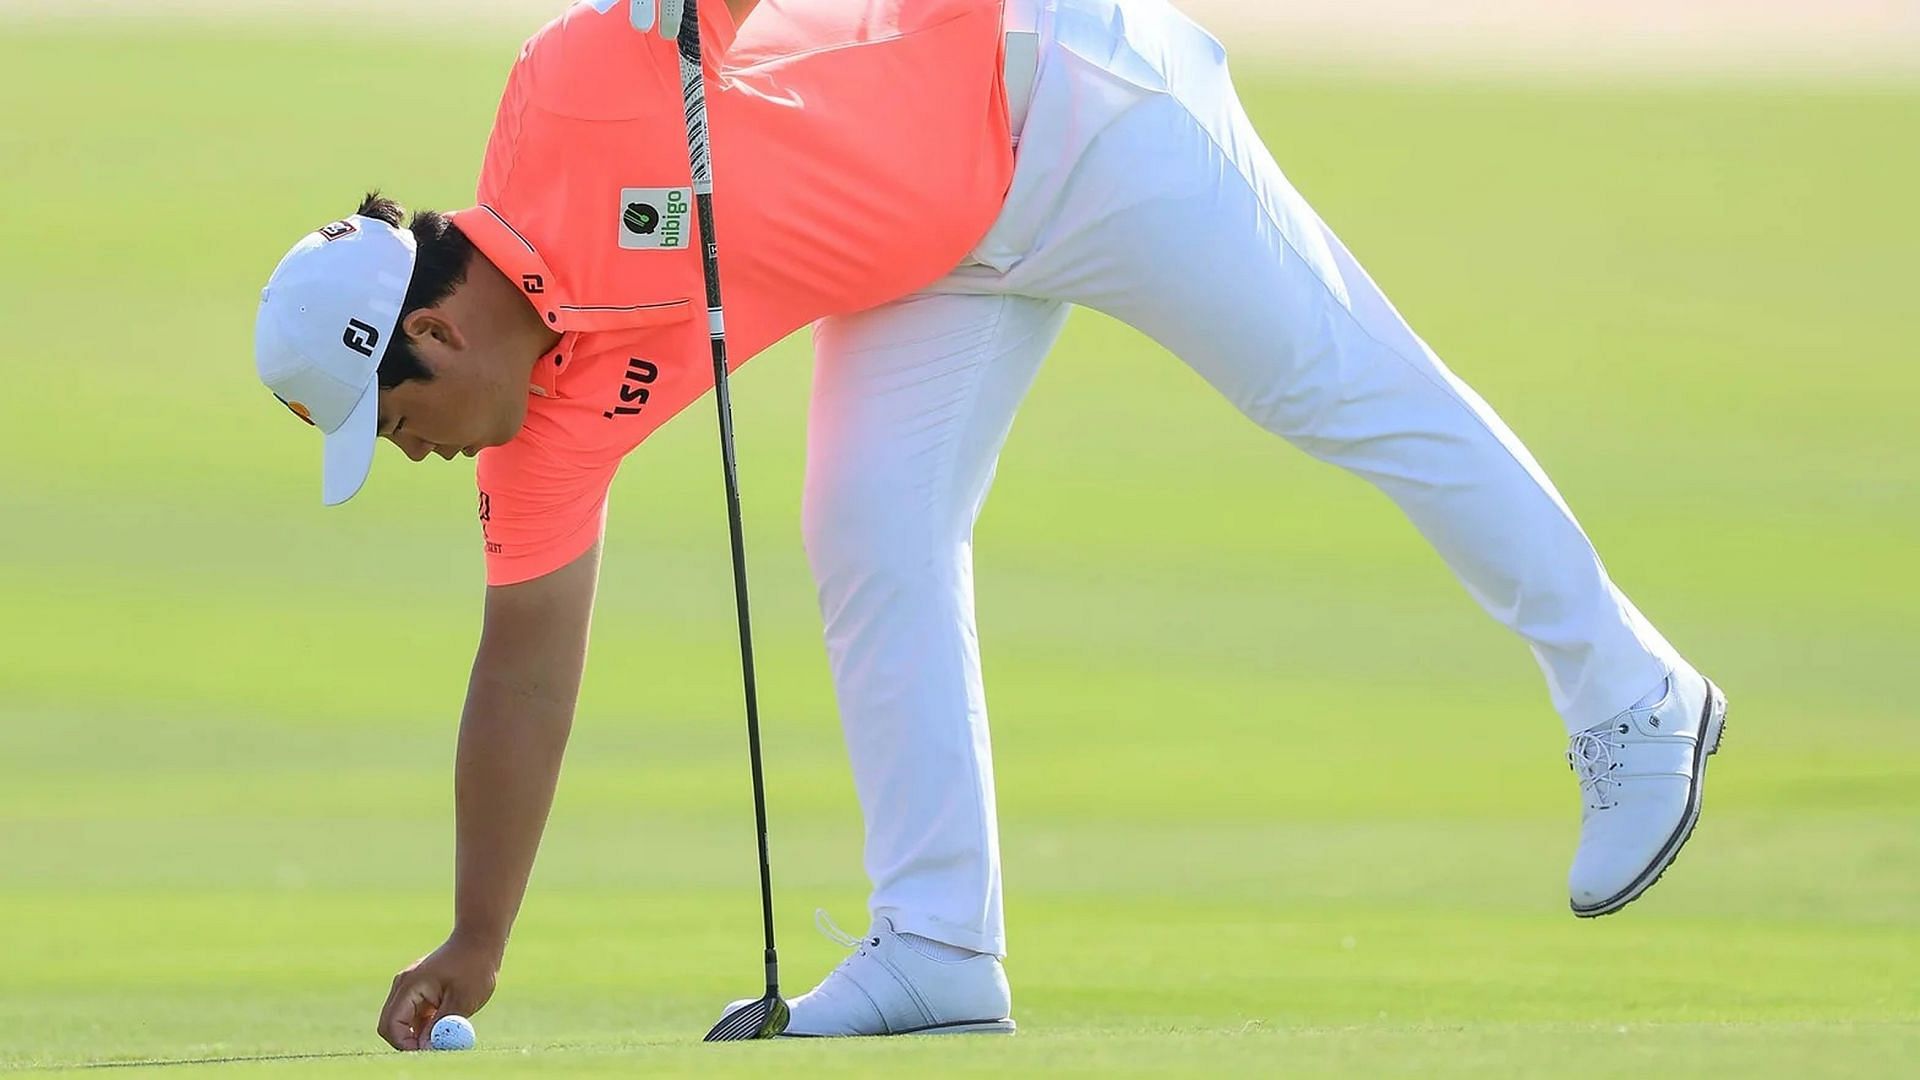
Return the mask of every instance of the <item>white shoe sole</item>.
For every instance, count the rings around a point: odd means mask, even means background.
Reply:
[[[1656,856],[1625,889],[1597,904],[1587,906],[1571,903],[1573,914],[1583,918],[1594,918],[1619,911],[1652,887],[1674,861],[1694,830],[1701,812],[1705,774],[1709,758],[1718,751],[1726,718],[1727,700],[1717,686],[1707,679],[1707,695],[1703,708],[1701,736],[1696,744],[1688,803],[1683,818]]]
[[[918,1036],[962,1035],[1012,1035],[1016,1033],[1016,1023],[1010,1018],[995,1020],[976,1020],[951,1022],[913,1029],[861,1036],[831,1036],[789,1032],[779,1038],[872,1038],[909,1035]]]

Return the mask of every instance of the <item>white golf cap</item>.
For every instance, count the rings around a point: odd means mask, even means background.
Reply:
[[[363,487],[378,439],[378,363],[395,329],[415,264],[416,246],[412,233],[360,215],[328,224],[301,239],[278,264],[261,293],[255,336],[256,365],[261,380],[289,409],[324,433],[322,501],[331,506],[347,501]]]

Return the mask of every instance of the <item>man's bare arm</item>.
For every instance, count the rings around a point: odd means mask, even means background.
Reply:
[[[584,667],[600,553],[597,545],[561,570],[532,581],[488,590],[482,636],[472,671],[459,735],[455,782],[457,840],[454,926],[446,944],[396,976],[378,1025],[381,1036],[398,1049],[421,1049],[436,1015],[472,1015],[490,998],[512,925],[521,904],[555,790]]]
[[[568,566],[535,581],[487,590],[483,632],[470,681],[460,734],[456,770],[456,801],[458,830],[455,935],[502,951],[522,899],[553,796],[577,700],[585,660],[599,560],[598,544]]]

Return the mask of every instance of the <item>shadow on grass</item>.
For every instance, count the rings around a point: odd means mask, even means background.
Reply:
[[[365,1050],[302,1053],[225,1056],[182,1058],[164,1058],[30,1066],[17,1070],[4,1070],[0,1071],[43,1072],[77,1070],[231,1064],[351,1058],[366,1058],[393,1054],[391,1050]]]

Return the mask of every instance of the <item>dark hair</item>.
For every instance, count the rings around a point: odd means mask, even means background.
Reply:
[[[474,249],[470,240],[446,215],[430,210],[415,211],[404,227],[413,234],[417,245],[416,262],[396,326],[378,366],[379,387],[387,389],[413,379],[427,380],[432,377],[398,326],[410,312],[441,303],[464,281]],[[378,220],[397,228],[403,227],[405,207],[373,190],[362,201],[355,214]]]

